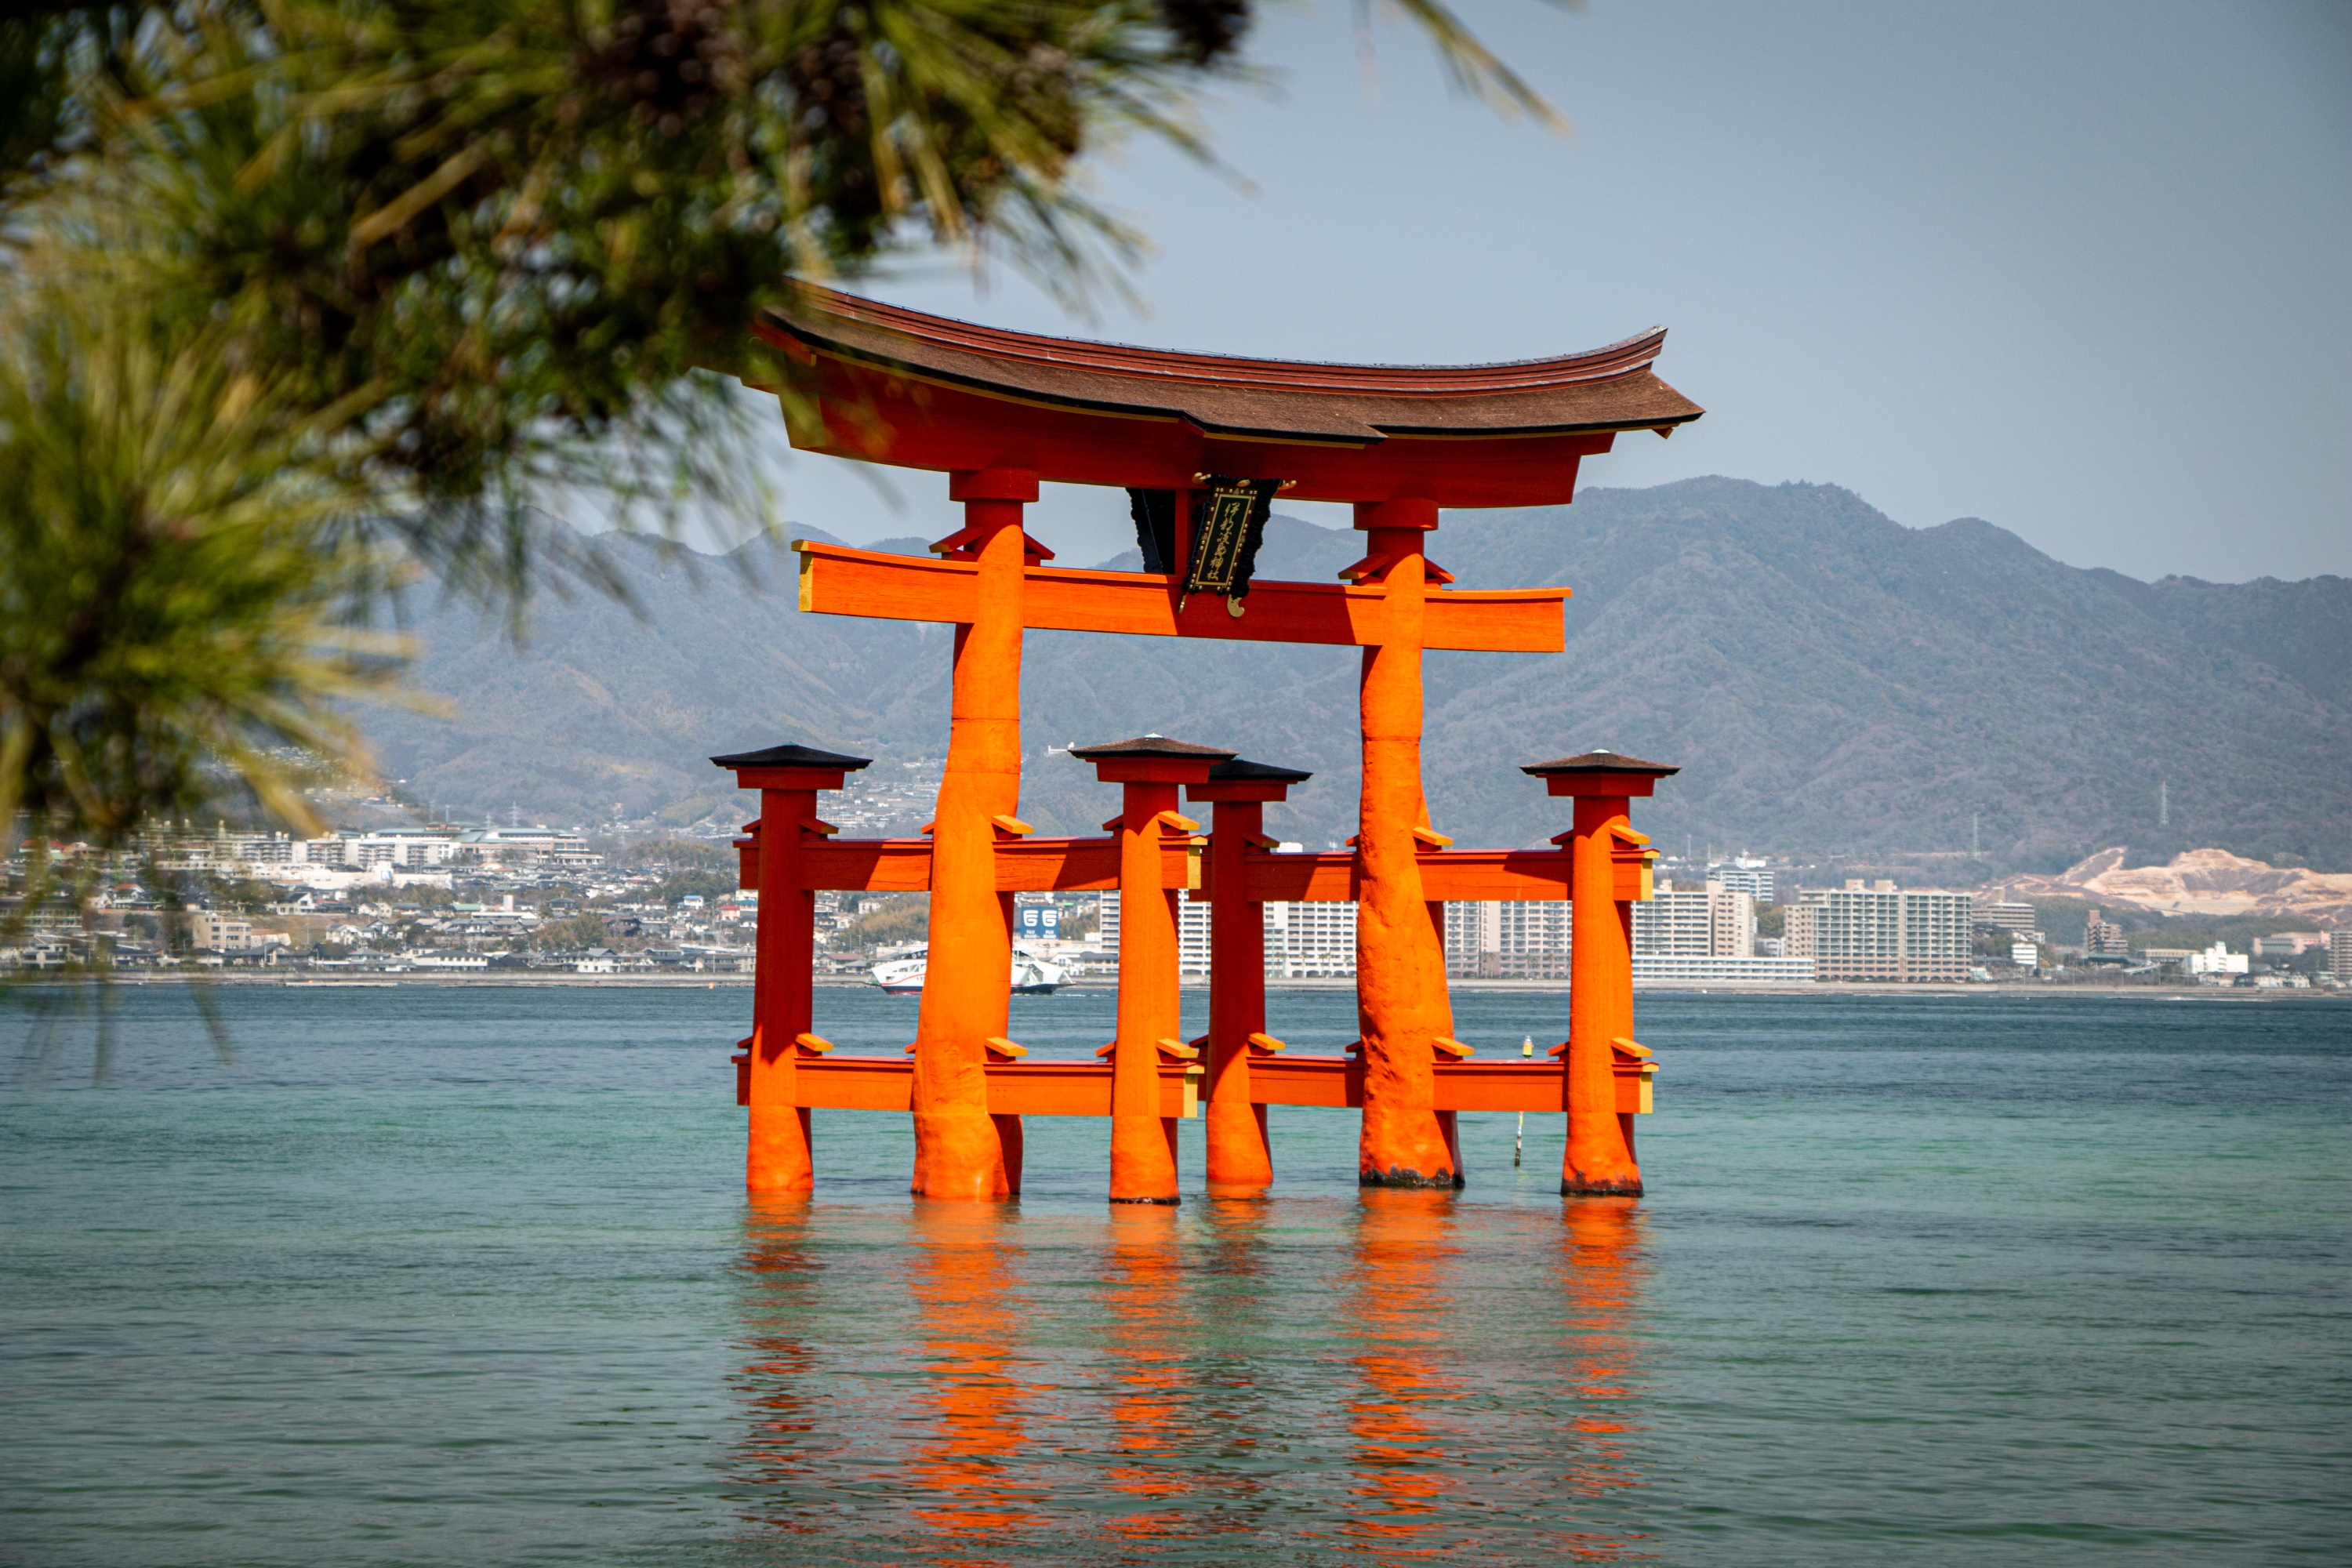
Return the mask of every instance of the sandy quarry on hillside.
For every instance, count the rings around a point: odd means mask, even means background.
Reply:
[[[2124,869],[2126,850],[2119,846],[2094,854],[2056,877],[2028,876],[2011,879],[2001,886],[2008,898],[2074,897],[2115,906],[2177,915],[2242,916],[2307,920],[2319,929],[2352,924],[2352,874],[2323,873],[2301,868],[2277,868],[2212,847],[2179,853],[2167,865]]]

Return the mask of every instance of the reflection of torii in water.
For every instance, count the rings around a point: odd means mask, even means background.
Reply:
[[[1651,373],[1663,331],[1583,355],[1496,365],[1405,368],[1308,364],[1134,349],[999,332],[813,289],[758,328],[793,369],[782,400],[795,447],[948,474],[966,526],[933,545],[937,562],[801,542],[800,609],[955,625],[951,737],[930,840],[826,845],[814,798],[866,761],[790,745],[718,760],[763,799],[744,880],[762,889],[755,1025],[738,1087],[753,1117],[748,1181],[756,1191],[807,1187],[809,1106],[907,1107],[916,1121],[915,1193],[979,1199],[1018,1192],[1022,1113],[1115,1114],[1113,1197],[1173,1203],[1174,1164],[1118,1121],[1189,1113],[1200,1071],[1173,1033],[1174,979],[1173,889],[1205,890],[1227,935],[1267,898],[1336,896],[1358,901],[1359,1059],[1275,1059],[1278,1043],[1232,1027],[1249,1007],[1212,1005],[1210,1182],[1228,1190],[1265,1184],[1262,1103],[1360,1104],[1360,1177],[1368,1184],[1456,1185],[1454,1109],[1568,1110],[1563,1191],[1639,1192],[1630,1114],[1646,1108],[1648,1068],[1632,1036],[1628,900],[1648,897],[1648,850],[1626,825],[1626,802],[1675,770],[1601,752],[1527,768],[1578,804],[1561,854],[1454,851],[1431,825],[1419,769],[1424,648],[1560,652],[1566,588],[1456,592],[1423,549],[1444,507],[1559,504],[1571,500],[1580,460],[1636,428],[1665,434],[1702,412]],[[1210,768],[1231,752],[1139,741],[1077,750],[1128,797],[1113,839],[1038,840],[1019,818],[1021,639],[1027,627],[1361,647],[1361,824],[1352,856],[1279,856],[1234,841],[1213,858],[1227,874],[1203,889],[1195,826],[1174,810],[1178,784],[1222,804],[1282,796],[1213,788]],[[1562,1065],[1467,1064],[1453,1035],[1442,942],[1445,899],[1563,897],[1575,900],[1570,1035]],[[929,889],[929,965],[913,1063],[835,1059],[812,1028],[807,916],[815,887]],[[1027,888],[1122,889],[1121,1025],[1110,1068],[1033,1062],[1007,1037],[1011,894]],[[1151,553],[1182,573],[1057,570],[1021,523],[1043,480],[1124,487]],[[1369,547],[1339,585],[1247,581],[1247,563],[1275,484],[1297,499],[1351,502]],[[1213,991],[1262,994],[1263,975],[1213,965]],[[1166,923],[1142,902],[1166,891]]]

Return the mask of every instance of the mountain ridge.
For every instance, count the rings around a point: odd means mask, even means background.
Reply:
[[[1636,824],[1657,836],[1803,855],[1969,847],[1971,827],[2007,869],[2053,873],[2116,843],[2151,859],[2209,845],[2269,862],[2352,869],[2352,580],[2219,584],[2066,566],[1979,518],[1906,529],[1837,486],[1701,479],[1642,490],[1587,489],[1571,507],[1448,514],[1431,547],[1464,587],[1570,585],[1567,651],[1549,656],[1431,653],[1423,770],[1437,826],[1465,843],[1539,843],[1565,819],[1517,765],[1598,745],[1683,763]],[[947,628],[798,614],[793,607],[793,558],[765,541],[722,559],[610,542],[642,614],[587,595],[534,607],[532,637],[520,654],[453,605],[422,614],[416,684],[457,701],[456,721],[372,713],[367,730],[412,795],[475,812],[520,801],[550,817],[656,813],[674,822],[743,808],[704,757],[789,738],[898,763],[940,756],[947,735]],[[1269,816],[1268,831],[1321,845],[1354,832],[1356,650],[1032,632],[1024,649],[1024,816],[1047,831],[1090,831],[1106,796],[1087,770],[1045,749],[1153,730],[1318,773]],[[1361,552],[1356,534],[1278,516],[1269,526],[1260,574],[1325,582]],[[867,547],[919,552],[914,535]]]

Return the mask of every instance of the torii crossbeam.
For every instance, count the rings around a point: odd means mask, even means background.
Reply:
[[[1578,795],[1577,822],[1564,852],[1444,852],[1422,794],[1423,650],[1562,651],[1567,588],[1457,591],[1424,551],[1443,507],[1555,505],[1571,500],[1580,463],[1630,429],[1668,433],[1703,412],[1653,374],[1663,330],[1586,354],[1494,365],[1395,367],[1311,364],[1133,349],[982,329],[811,288],[756,328],[790,367],[782,405],[797,448],[947,473],[965,526],[934,544],[935,561],[799,542],[801,610],[955,625],[951,739],[929,844],[824,847],[814,796],[864,760],[793,749],[716,760],[763,794],[755,871],[762,889],[756,1029],[742,1068],[753,1122],[748,1179],[754,1190],[800,1190],[812,1183],[805,1100],[790,1085],[828,1049],[809,1029],[806,938],[770,941],[770,918],[801,928],[808,888],[927,886],[931,895],[928,970],[905,1104],[916,1121],[915,1194],[979,1199],[1018,1192],[1021,1132],[1012,1083],[1042,1074],[1009,1039],[1010,891],[1022,887],[1120,887],[1125,897],[1199,885],[1201,840],[1173,810],[1177,784],[1206,785],[1208,763],[1132,753],[1104,774],[1127,780],[1128,805],[1114,839],[1037,841],[1019,818],[1021,651],[1025,628],[1354,646],[1362,648],[1360,828],[1350,857],[1238,856],[1256,898],[1317,896],[1265,889],[1340,876],[1357,904],[1360,1059],[1308,1103],[1360,1104],[1360,1178],[1369,1184],[1454,1185],[1462,1174],[1438,1081],[1458,1076],[1443,952],[1443,902],[1473,884],[1577,893],[1575,982],[1566,1061],[1531,1092],[1536,1107],[1570,1112],[1564,1191],[1639,1192],[1620,1078],[1648,1081],[1632,1035],[1629,952],[1622,934],[1624,862],[1640,865],[1633,898],[1647,897],[1647,851],[1625,826],[1624,803],[1671,768],[1540,764],[1554,793]],[[1260,511],[1276,483],[1294,499],[1351,502],[1368,552],[1333,584],[1249,581],[1207,562],[1210,539],[1240,540],[1218,510],[1255,485]],[[1021,524],[1042,480],[1125,487],[1141,519],[1156,496],[1173,524],[1167,573],[1057,569]],[[1127,991],[1163,978],[1130,971],[1123,953],[1120,1039],[1108,1086],[1113,1121],[1188,1106],[1202,1074],[1176,1040],[1134,1034]],[[1139,1138],[1114,1141],[1114,1198],[1173,1202],[1173,1177]],[[1237,1118],[1220,1125],[1213,1099],[1210,1181],[1220,1187],[1263,1185]],[[1211,1085],[1251,1051],[1213,1002]],[[810,880],[828,858],[866,880]],[[1625,973],[1587,984],[1586,953]],[[1510,1098],[1496,1078],[1465,1110]],[[1169,795],[1139,818],[1139,788]]]

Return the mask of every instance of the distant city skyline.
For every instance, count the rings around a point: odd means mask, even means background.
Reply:
[[[2072,564],[2224,581],[2352,573],[2344,437],[2352,411],[2352,6],[2164,4],[1920,7],[1595,3],[1578,11],[1483,0],[1464,15],[1577,124],[1567,139],[1451,96],[1416,36],[1392,25],[1376,28],[1377,100],[1368,95],[1346,6],[1265,14],[1252,52],[1283,77],[1279,98],[1232,88],[1209,117],[1218,150],[1255,192],[1149,145],[1093,167],[1104,201],[1147,229],[1159,252],[1134,278],[1150,316],[1110,303],[1089,323],[999,264],[982,288],[945,265],[877,280],[872,291],[902,304],[1024,330],[1292,358],[1414,362],[1507,359],[1592,347],[1663,322],[1671,331],[1660,371],[1710,412],[1670,443],[1638,435],[1584,468],[1586,484],[1633,488],[1699,474],[1837,483],[1914,528],[1977,515]],[[944,490],[926,477],[797,456],[778,468],[789,520],[856,540],[943,530]],[[1112,554],[1127,528],[1116,496],[1064,489],[1037,507],[1035,532],[1076,561]],[[907,503],[894,513],[867,479],[884,477]]]

